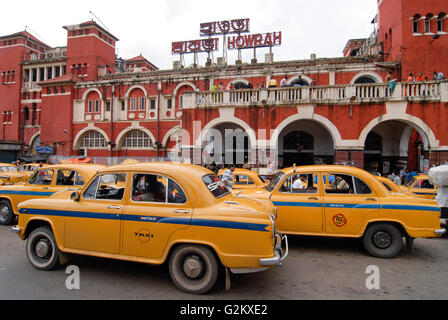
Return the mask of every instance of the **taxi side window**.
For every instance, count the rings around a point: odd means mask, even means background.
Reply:
[[[83,197],[86,199],[111,200],[121,200],[124,194],[126,179],[126,173],[108,173],[96,177],[89,186],[84,193]]]
[[[249,177],[245,175],[234,175],[234,184],[239,185],[253,185],[254,183],[254,181]]]
[[[84,183],[82,176],[78,175],[80,174],[73,170],[58,170],[56,181],[56,185],[69,186],[79,185],[83,185]]]
[[[308,193],[314,194],[318,193],[318,183],[317,174],[293,174],[286,179],[282,185],[279,190],[282,193]]]
[[[360,179],[356,177],[354,177],[355,189],[355,193],[364,195],[371,194],[372,192],[372,191],[366,183]]]
[[[30,184],[37,185],[49,185],[51,184],[54,172],[54,170],[47,170],[43,169],[36,172],[29,181]]]
[[[181,187],[173,180],[159,175],[149,174],[136,174],[133,179],[132,190],[132,200],[138,202],[172,203],[186,203],[186,197]]]
[[[362,180],[356,177],[350,175],[340,174],[332,174],[328,176],[330,181],[333,180],[331,184],[324,189],[327,194],[357,194],[364,195],[371,194],[372,192],[371,188]]]

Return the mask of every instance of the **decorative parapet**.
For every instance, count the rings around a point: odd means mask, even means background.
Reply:
[[[367,84],[345,85],[292,87],[271,89],[261,89],[221,91],[189,92],[183,94],[184,98],[184,109],[198,108],[221,107],[231,106],[234,107],[255,106],[278,105],[315,104],[334,104],[338,105],[384,103],[390,101],[434,102],[447,101],[448,97],[448,81],[432,81],[428,82],[411,82],[397,83],[393,91],[388,84]]]

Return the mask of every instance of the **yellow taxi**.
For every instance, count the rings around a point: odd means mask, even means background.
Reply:
[[[215,285],[221,265],[226,269],[226,278],[230,275],[229,270],[234,273],[247,273],[261,271],[281,263],[287,254],[287,239],[275,229],[275,208],[271,202],[234,197],[214,173],[200,166],[170,163],[135,163],[112,166],[98,172],[84,188],[65,198],[59,195],[48,198],[25,201],[19,205],[19,224],[12,229],[26,242],[26,253],[31,264],[38,269],[50,270],[63,261],[65,253],[80,254],[160,265],[167,262],[172,280],[178,288],[188,293],[201,294],[210,290]]]
[[[25,182],[21,182],[11,185],[4,185],[0,186],[0,225],[8,225],[14,223],[15,217],[18,213],[17,205],[21,202],[29,199],[38,198],[47,198],[57,192],[67,190],[78,189],[84,186],[95,173],[105,167],[101,165],[81,165],[66,164],[62,165],[51,165],[43,167],[35,171],[33,175]]]
[[[36,170],[40,168],[48,165],[49,164],[31,163],[26,163],[28,164],[23,164],[19,166],[19,172],[24,175],[25,179],[21,181],[26,181]]]
[[[388,191],[396,193],[404,193],[404,190],[401,189],[400,186],[396,185],[394,182],[387,178],[382,176],[378,176],[374,175],[374,177],[384,185]]]
[[[26,180],[29,176],[23,172],[19,172],[19,168],[16,165],[12,164],[4,163],[0,163],[0,185],[3,184],[11,184]]]
[[[414,238],[439,237],[447,231],[440,226],[440,209],[435,202],[388,191],[381,182],[368,172],[357,168],[344,166],[305,166],[281,170],[272,181],[263,189],[246,190],[239,192],[239,196],[271,200],[278,210],[277,227],[279,231],[286,234],[361,238],[365,249],[373,256],[383,258],[393,258],[402,250],[404,236],[411,244]]]
[[[410,181],[403,186],[401,186],[401,190],[412,193],[416,196],[428,199],[434,199],[437,195],[437,187],[430,183],[427,175],[418,175],[413,177]]]
[[[255,188],[262,188],[268,184],[264,180],[260,175],[253,171],[248,169],[239,168],[235,168],[232,174],[232,189],[238,190],[242,189]],[[218,176],[220,179],[227,169],[222,169],[218,171]]]

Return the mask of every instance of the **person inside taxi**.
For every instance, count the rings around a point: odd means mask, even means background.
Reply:
[[[133,194],[133,201],[158,202],[165,202],[165,185],[158,180],[156,175],[137,175],[135,181],[137,181],[135,190]]]
[[[305,177],[304,175],[300,175],[299,177],[298,175],[292,186],[292,188],[293,190],[304,189]]]

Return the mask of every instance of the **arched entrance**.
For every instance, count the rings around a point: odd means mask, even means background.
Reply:
[[[429,151],[428,138],[422,130],[406,122],[397,120],[390,120],[378,124],[368,134],[365,142],[364,153],[364,168],[368,171],[373,172],[377,171],[383,175],[386,175],[394,171],[398,171],[404,167],[414,170],[425,171],[425,166],[428,166],[425,162],[425,151]]]
[[[203,137],[203,154],[204,162],[208,164],[214,162],[217,164],[221,164],[226,165],[233,164],[240,166],[251,161],[250,156],[251,145],[249,136],[245,130],[240,125],[230,122],[223,122],[207,130]]]
[[[332,137],[327,129],[322,125],[315,121],[309,120],[299,120],[291,123],[283,129],[278,138],[278,155],[280,167],[289,167],[295,164],[298,166],[304,165],[321,164],[332,164],[334,160],[334,143]]]

